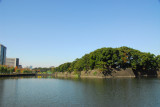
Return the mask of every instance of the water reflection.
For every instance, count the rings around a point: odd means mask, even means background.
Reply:
[[[103,107],[107,107],[105,106],[114,107],[136,107],[151,107],[149,106],[159,107],[160,105],[160,100],[159,98],[160,94],[159,89],[160,91],[160,80],[157,78],[143,78],[139,79],[133,78],[132,79],[128,78],[122,79],[123,78],[115,79],[98,79],[76,78],[55,78],[51,76],[49,77],[37,76],[39,77],[28,77],[18,78],[14,77],[10,78],[6,78],[0,79],[0,107],[11,107],[16,106],[14,107],[31,106],[38,106],[42,107],[46,106],[51,107],[56,106],[60,107],[65,106],[75,106],[98,107],[96,106]]]
[[[4,91],[3,93],[4,88],[3,90],[4,84],[4,80],[3,79],[1,80],[0,78],[0,102],[3,102],[3,95]],[[2,103],[0,103],[0,107],[2,106]]]

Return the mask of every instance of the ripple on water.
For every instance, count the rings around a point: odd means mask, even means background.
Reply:
[[[1,79],[0,82],[0,107],[10,107],[35,106],[42,107],[46,106],[51,107],[55,106],[56,107],[76,107],[74,106],[80,107],[78,106],[85,107],[107,107],[105,106],[114,107],[149,107],[153,106],[154,107],[160,107],[160,97],[159,99],[160,93],[160,80],[156,78],[152,78],[148,79],[144,78],[140,79],[121,79],[66,79],[46,79],[40,78],[42,79],[31,78],[15,79],[11,78],[13,79]]]

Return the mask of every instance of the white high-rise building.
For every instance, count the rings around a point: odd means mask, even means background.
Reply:
[[[19,58],[6,58],[6,65],[10,67],[19,67]]]

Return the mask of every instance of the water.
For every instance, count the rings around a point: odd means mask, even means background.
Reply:
[[[140,79],[133,78],[105,79],[64,79],[58,78],[60,79],[54,78],[35,78],[31,77],[33,78],[6,78],[0,79],[0,107],[160,107],[160,79],[156,78],[142,78]]]

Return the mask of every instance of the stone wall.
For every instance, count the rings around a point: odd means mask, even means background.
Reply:
[[[120,70],[113,69],[112,73],[110,74],[114,77],[135,77],[135,75],[132,69],[130,68],[126,68],[128,69],[118,69]]]
[[[101,72],[98,70],[93,70],[89,71],[85,72],[87,71],[81,71],[81,73],[80,77],[85,78],[105,78],[105,75]]]
[[[123,70],[125,69],[112,69],[111,73],[107,75],[104,75],[101,71],[97,70],[87,71],[88,72],[82,71],[80,77],[85,77],[100,78],[106,78],[121,77],[135,77],[135,75],[132,69],[126,68],[128,69]]]
[[[54,76],[57,77],[79,77],[79,74],[74,73],[76,72],[70,72],[72,73],[68,72],[55,72]]]
[[[85,72],[87,71],[81,71],[80,74],[78,74],[74,72],[68,73],[70,72],[57,72],[54,74],[56,78],[57,77],[75,77],[90,78],[111,78],[126,77],[136,77],[137,75],[136,75],[135,71],[134,71],[130,68],[126,68],[128,69],[111,69],[111,72],[109,74],[105,75],[99,70],[92,70]],[[147,74],[143,74],[141,71],[138,71],[139,74],[140,72],[142,73],[138,75],[139,76],[159,76],[160,78],[160,70],[158,71],[148,71]]]
[[[160,70],[157,71],[157,76],[160,77]]]

